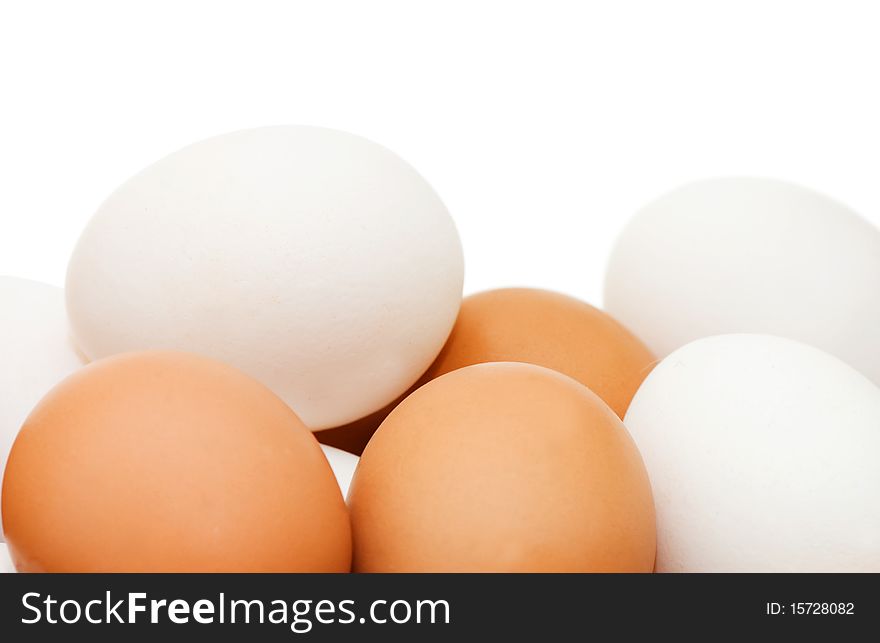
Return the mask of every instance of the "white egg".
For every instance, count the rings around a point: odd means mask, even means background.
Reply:
[[[624,420],[640,450],[652,482],[657,516],[658,539],[657,572],[735,572],[880,571],[880,388],[840,360],[805,344],[777,337],[744,334],[718,336],[695,341],[672,353],[652,371],[633,399]]]
[[[70,262],[67,276],[68,310],[77,341],[91,359],[136,349],[174,349],[199,353],[232,364],[271,387],[314,430],[342,425],[376,411],[405,391],[432,362],[448,336],[460,306],[463,278],[463,254],[455,225],[435,192],[412,167],[388,150],[366,139],[334,130],[296,126],[280,126],[241,131],[198,142],[155,163],[118,188],[99,209],[84,232]]]
[[[4,543],[0,543],[0,573],[15,573],[16,571],[9,555],[8,548]]]
[[[85,362],[70,340],[64,305],[64,294],[60,288],[19,278],[0,276],[0,382],[0,475],[4,471],[8,455],[20,427],[33,407],[49,389]]]
[[[839,357],[880,385],[880,231],[842,204],[807,189],[780,181],[752,178],[725,178],[696,182],[670,192],[642,209],[623,231],[610,258],[605,285],[605,309],[635,333],[660,357],[695,339],[723,333],[766,333],[800,340]]]
[[[331,467],[339,485],[343,498],[347,498],[351,481],[358,464],[359,460],[358,456],[337,448],[325,445],[320,445]]]

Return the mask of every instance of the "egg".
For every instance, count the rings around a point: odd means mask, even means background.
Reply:
[[[425,382],[462,367],[485,362],[506,361],[525,362],[547,367],[572,377],[591,389],[622,418],[634,393],[654,363],[655,358],[640,340],[609,315],[575,298],[545,290],[522,288],[508,288],[477,293],[465,299],[450,337],[439,355],[420,380]]]
[[[760,335],[736,334],[706,338],[687,344],[663,360],[640,387],[624,420],[641,452],[654,488],[658,535],[657,572],[815,572],[880,571],[880,388],[840,360],[817,349],[789,339]]]
[[[439,376],[465,366],[494,361],[512,361],[530,363],[554,369],[575,378],[599,395],[622,418],[632,396],[655,362],[654,356],[640,340],[609,315],[575,298],[546,290],[523,288],[506,288],[473,294],[464,299],[451,335],[435,361],[409,392]],[[377,413],[344,427],[333,429],[318,437],[322,441],[357,453],[361,452],[380,423],[403,398],[403,396]]]
[[[70,340],[64,304],[64,292],[56,287],[29,280],[0,276],[0,391],[0,477],[4,469],[9,451],[21,425],[32,408],[51,387],[85,363],[85,358],[79,354]],[[0,543],[4,539],[0,529]]]
[[[167,349],[198,353],[231,364],[267,385],[293,408],[312,430],[342,425],[376,411],[404,392],[433,361],[449,334],[460,306],[463,278],[463,254],[455,225],[437,194],[411,166],[390,151],[366,139],[339,131],[301,126],[279,126],[240,131],[197,142],[153,164],[123,184],[100,207],[79,239],[67,271],[67,305],[76,340],[88,356],[94,359],[132,350]]]
[[[7,546],[0,542],[0,573],[15,573],[15,568],[9,555]]]
[[[880,231],[844,205],[815,192],[786,182],[755,178],[721,178],[693,183],[668,193],[642,209],[624,229],[609,260],[605,286],[604,308],[639,336],[661,357],[699,337],[730,333],[772,334],[798,340],[837,356],[880,385],[880,297],[876,296],[880,279]]]
[[[619,418],[600,398],[572,378],[540,366],[520,363],[491,363],[466,367],[435,379],[409,396],[388,416],[365,449],[352,482],[349,497],[354,543],[354,570],[364,572],[501,572],[652,571],[655,551],[655,527],[650,485],[638,452]]]
[[[3,483],[3,513],[8,545],[20,572],[346,572],[350,570],[351,544],[347,510],[332,470],[313,435],[286,404],[261,384],[231,367],[200,356],[168,352],[128,353],[94,362],[65,379],[40,401],[25,422],[12,448]]]
[[[343,498],[347,496],[352,478],[357,466],[359,460],[358,456],[332,446],[322,445],[321,447],[330,465],[341,491]]]

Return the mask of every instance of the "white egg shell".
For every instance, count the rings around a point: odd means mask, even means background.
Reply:
[[[412,167],[388,150],[366,139],[334,130],[297,126],[280,126],[241,131],[198,142],[155,163],[123,184],[103,203],[83,233],[68,266],[68,310],[76,339],[90,359],[136,349],[171,349],[199,353],[232,364],[271,387],[314,430],[348,423],[379,409],[405,391],[432,362],[448,336],[460,306],[463,278],[463,254],[455,225],[435,192]]]
[[[696,338],[727,333],[762,333],[788,337],[810,344],[839,357],[880,385],[880,231],[842,204],[810,190],[781,181],[753,178],[723,178],[692,183],[666,194],[639,211],[619,237],[608,264],[604,300],[606,310],[640,337],[660,358]]]
[[[658,537],[657,572],[814,572],[880,571],[880,388],[840,360],[805,344],[777,337],[744,334],[718,336],[695,341],[672,353],[652,371],[633,399],[624,421],[640,450],[652,482],[657,516]]]
[[[9,555],[8,548],[4,543],[0,543],[0,573],[15,573],[16,571]]]
[[[60,288],[24,279],[0,276],[0,475],[4,471],[8,455],[20,427],[33,407],[49,389],[85,362],[70,340],[64,304],[64,294]]]
[[[331,467],[339,485],[343,498],[347,498],[351,481],[359,461],[359,457],[355,455],[334,447],[325,445],[320,445]]]

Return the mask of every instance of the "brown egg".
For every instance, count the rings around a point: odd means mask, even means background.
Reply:
[[[655,358],[642,342],[613,318],[600,310],[575,298],[544,290],[520,288],[512,288],[482,292],[466,298],[449,339],[436,360],[420,380],[425,382],[464,366],[485,362],[508,361],[532,363],[559,371],[581,382],[606,402],[619,417],[623,417],[634,394],[655,363]]]
[[[364,572],[650,572],[653,568],[656,544],[654,513],[650,486],[641,457],[621,421],[595,394],[569,377],[545,368],[521,363],[494,363],[467,367],[438,378],[414,392],[387,417],[364,451],[349,494],[354,542],[354,570]]]
[[[250,377],[221,363],[188,354],[165,352],[123,354],[93,363],[62,382],[43,399],[27,419],[12,448],[3,484],[2,509],[6,539],[19,571],[72,572],[345,572],[350,570],[350,527],[344,502],[332,472],[314,436],[281,400]]]
[[[433,364],[407,394],[434,378],[463,366],[496,361],[511,361],[531,363],[554,369],[575,378],[599,395],[622,419],[634,394],[655,363],[655,358],[641,341],[609,315],[575,298],[540,289],[513,288],[487,291],[464,298],[456,323],[446,344]],[[378,411],[351,424],[316,433],[322,443],[360,454],[375,431],[384,419],[407,395]]]

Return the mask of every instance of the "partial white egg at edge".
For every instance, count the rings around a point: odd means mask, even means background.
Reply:
[[[8,546],[4,543],[0,543],[0,573],[15,573],[16,571],[14,567],[8,551]]]
[[[652,484],[656,509],[658,545],[656,568],[657,572],[880,572],[880,466],[880,388],[839,359],[803,343],[767,335],[734,334],[709,337],[689,343],[662,360],[644,380],[623,420],[641,453]]]
[[[661,358],[694,339],[729,333],[757,333],[792,338],[835,355],[880,385],[880,297],[876,296],[880,279],[880,229],[840,202],[807,188],[784,181],[752,177],[724,177],[693,182],[664,194],[641,209],[623,229],[608,260],[605,284],[604,304],[605,310],[635,333]]]

